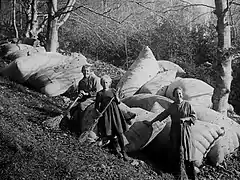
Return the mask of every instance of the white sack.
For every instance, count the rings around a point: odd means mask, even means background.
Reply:
[[[117,85],[117,89],[119,89],[120,93],[119,97],[122,98],[129,97],[133,95],[134,93],[138,91],[138,89],[148,81],[152,79],[159,71],[160,70],[158,66],[157,62],[151,50],[148,46],[147,46],[143,48],[143,49],[136,60],[130,67],[120,80]]]
[[[13,44],[7,43],[0,46],[0,51],[1,57],[4,57],[10,60],[14,60],[20,57],[29,56],[36,53],[41,52],[46,52],[45,48],[43,47],[35,47],[25,44]]]
[[[213,147],[209,153],[208,157],[214,164],[218,164],[224,161],[224,158],[228,155],[232,153],[238,148],[239,148],[240,138],[240,124],[237,123],[231,119],[223,115],[222,114],[211,109],[198,106],[194,106],[197,116],[197,118],[201,121],[207,122],[219,125],[219,126],[224,127],[225,133],[225,134],[217,144]]]
[[[154,103],[157,102],[165,109],[167,109],[173,101],[170,99],[166,97],[157,95],[149,94],[136,94],[136,95],[126,98],[125,98],[121,101],[127,105],[127,106],[132,107],[139,107],[148,111],[150,111],[151,110]]]
[[[146,93],[155,94],[163,96],[165,96],[166,91],[169,85],[175,80],[176,76],[176,71],[172,70],[168,70],[170,71],[160,72],[154,77],[149,81],[142,86],[137,92],[136,94]]]
[[[61,94],[67,91],[71,86],[76,84],[82,79],[83,75],[81,71],[83,65],[87,64],[86,58],[83,56],[71,57],[73,56],[66,56],[56,53],[46,52],[48,53],[37,53],[31,56],[18,58],[1,71],[3,75],[7,76],[13,80],[22,83],[27,82],[33,87],[37,90],[42,92],[50,96],[56,96]]]
[[[204,158],[205,158],[210,150],[216,145],[218,141],[220,141],[224,133],[224,131],[219,125],[213,124],[206,122],[202,122],[197,120],[195,124],[195,125],[192,126],[193,139],[195,143],[195,149],[194,162],[197,167],[201,166]],[[162,157],[167,157],[165,156],[171,157],[171,154],[167,154],[172,152],[170,151],[171,145],[170,137],[169,135],[171,127],[171,121],[169,116],[165,121],[166,124],[162,131],[156,136],[154,140],[153,139],[146,148],[146,152],[150,154],[151,155],[155,155],[161,158]],[[214,159],[210,159],[214,161],[216,160]]]
[[[158,60],[157,63],[158,61],[158,65],[160,69],[163,69],[163,71],[167,71],[172,70],[177,71],[177,75],[182,75],[187,73],[178,65],[170,61],[164,60]]]
[[[173,90],[177,87],[181,87],[183,90],[183,99],[188,101],[193,105],[201,105],[205,107],[211,107],[212,105],[211,96],[212,98],[214,88],[209,85],[203,81],[193,78],[177,78],[176,81],[172,82],[168,87],[167,91],[166,92],[166,96],[171,99],[174,100],[173,95]]]
[[[152,107],[150,111],[151,112],[155,113],[159,113],[165,110],[158,102],[155,102]]]
[[[135,113],[136,115],[134,119],[132,119],[132,124],[129,129],[129,130],[125,132],[125,142],[126,151],[130,152],[139,150],[145,146],[149,143],[156,137],[158,133],[162,131],[162,130],[166,124],[165,122],[158,122],[154,123],[152,127],[148,127],[142,122],[146,120],[150,121],[154,119],[158,114],[150,112],[140,108],[131,108],[131,113]],[[94,108],[94,104],[90,104],[92,105],[88,106],[81,121],[81,132],[87,131],[92,125],[96,116],[96,114]],[[95,134],[98,134],[97,130],[98,130],[96,126],[94,130],[93,130]]]

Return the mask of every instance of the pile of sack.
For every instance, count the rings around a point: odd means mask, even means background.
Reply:
[[[239,147],[240,137],[240,125],[231,119],[211,109],[212,105],[211,100],[213,93],[213,87],[198,79],[192,78],[183,78],[182,75],[186,72],[179,66],[169,61],[157,61],[149,47],[144,47],[136,60],[120,80],[117,86],[122,102],[120,106],[123,113],[135,113],[137,116],[133,119],[133,123],[129,130],[125,134],[126,140],[125,144],[129,152],[138,150],[147,146],[147,149],[151,151],[151,154],[158,154],[162,152],[166,153],[170,143],[169,135],[171,124],[171,118],[169,117],[161,122],[155,122],[150,130],[144,127],[143,120],[151,121],[155,118],[173,102],[173,98],[172,94],[175,87],[181,87],[183,90],[183,99],[188,100],[193,106],[197,114],[197,120],[193,128],[193,136],[196,143],[195,165],[199,167],[205,157],[208,157],[212,163],[216,165],[224,161],[225,156],[231,154]],[[83,119],[82,131],[88,130],[94,120],[94,116],[93,107],[92,108],[88,108]],[[162,154],[163,158],[167,154]],[[97,129],[94,130],[97,134]]]
[[[213,94],[213,87],[198,79],[192,78],[183,78],[185,71],[179,66],[169,61],[161,60],[157,61],[154,56],[150,48],[146,46],[140,53],[138,57],[128,70],[124,74],[116,86],[119,91],[119,95],[122,101],[120,105],[121,110],[126,114],[136,114],[130,129],[125,134],[125,144],[126,148],[129,152],[138,150],[147,146],[153,154],[156,153],[165,152],[170,143],[169,135],[171,124],[171,118],[169,117],[162,122],[156,121],[150,129],[144,128],[143,120],[152,121],[160,113],[169,107],[173,100],[172,94],[174,89],[180,86],[183,90],[183,98],[192,104],[197,114],[197,121],[193,128],[193,133],[196,144],[196,153],[195,158],[196,166],[201,166],[204,157],[208,157],[214,165],[223,162],[225,156],[231,154],[239,147],[240,137],[240,125],[231,119],[211,109],[212,105],[211,99]],[[56,96],[64,93],[72,86],[77,84],[82,77],[81,69],[83,65],[88,64],[85,57],[80,54],[77,56],[65,56],[61,54],[42,51],[38,50],[31,46],[19,44],[18,45],[7,44],[1,45],[0,50],[2,57],[12,60],[6,67],[0,70],[1,74],[8,77],[17,82],[22,83],[27,83],[38,90],[50,96]],[[88,107],[83,117],[81,131],[86,131],[94,123],[94,105]],[[97,128],[94,130],[97,135]]]
[[[64,93],[71,87],[76,85],[83,76],[81,70],[83,65],[87,64],[87,58],[81,54],[79,54],[72,56],[66,56],[59,53],[46,52],[43,47],[34,47],[29,45],[23,44],[11,44],[7,43],[0,46],[0,49],[2,57],[9,60],[10,62],[7,66],[0,70],[0,73],[19,83],[26,83],[37,90],[47,95],[52,96],[56,96]]]

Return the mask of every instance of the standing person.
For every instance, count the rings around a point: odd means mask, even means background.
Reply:
[[[123,156],[123,160],[127,161],[131,159],[127,156],[124,146],[124,136],[123,134],[128,128],[127,124],[121,111],[118,106],[120,102],[119,98],[117,96],[116,90],[112,88],[110,88],[112,81],[112,80],[109,75],[104,75],[101,79],[101,84],[103,87],[103,89],[97,93],[95,105],[95,107],[97,114],[101,115],[101,113],[105,107],[109,104],[108,108],[106,110],[102,115],[99,120],[98,123],[99,134],[101,138],[106,138],[110,140],[110,144],[112,144],[114,153],[116,153],[119,157]],[[119,144],[121,151],[120,153],[117,148]],[[117,139],[115,137],[116,135]]]
[[[171,154],[174,171],[179,174],[181,171],[180,156],[184,159],[185,170],[187,175],[189,179],[196,180],[196,173],[195,173],[193,160],[194,160],[195,147],[191,131],[191,127],[195,122],[196,118],[196,114],[192,106],[187,101],[183,100],[183,96],[182,89],[178,87],[174,89],[173,94],[175,100],[170,106],[170,107],[158,115],[153,121],[149,122],[144,122],[151,126],[155,121],[162,121],[170,115],[172,121],[170,133],[170,138],[172,150],[172,154]]]
[[[89,105],[95,101],[96,96],[97,92],[101,90],[102,88],[101,84],[100,83],[100,78],[93,73],[91,69],[91,65],[84,65],[82,68],[83,78],[79,81],[78,86],[78,95],[80,99],[79,100],[77,105],[75,106],[70,110],[69,119],[72,119],[72,123],[70,123],[70,127],[71,131],[75,132],[77,136],[79,136],[81,132],[81,121],[84,111]]]

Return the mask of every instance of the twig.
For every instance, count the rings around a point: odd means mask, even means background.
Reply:
[[[225,172],[229,174],[233,175],[233,172],[228,170],[222,165],[218,164],[220,165],[216,166]]]
[[[83,6],[83,8],[95,14],[102,16],[111,20],[119,24],[122,24],[126,19],[126,17],[124,21],[119,21],[114,18],[113,18],[102,13],[100,13],[88,7]]]

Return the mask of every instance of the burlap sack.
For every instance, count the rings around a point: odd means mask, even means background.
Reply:
[[[152,79],[158,73],[160,69],[159,68],[156,60],[150,48],[146,46],[143,49],[136,60],[130,67],[120,80],[117,85],[117,90],[118,88],[120,93],[119,97],[122,98],[130,97],[131,96],[138,91],[138,89],[148,81]]]
[[[139,107],[144,109],[148,111],[150,111],[154,103],[157,102],[165,109],[169,107],[169,106],[173,101],[166,97],[157,95],[149,94],[136,94],[136,95],[126,98],[125,98],[121,101],[127,105],[127,106],[132,107]]]
[[[197,106],[194,107],[194,108],[196,112],[197,116],[200,121],[208,122],[214,124],[224,127],[225,133],[224,135],[209,152],[208,156],[212,163],[216,165],[223,162],[225,157],[230,154],[234,152],[239,148],[240,138],[240,124],[237,123],[231,119],[225,116],[220,113],[208,108]]]
[[[174,100],[173,94],[173,90],[177,87],[181,87],[183,90],[183,99],[188,101],[193,105],[201,105],[205,107],[211,107],[212,105],[211,96],[212,98],[213,90],[214,90],[213,87],[212,87],[206,83],[198,79],[190,78],[177,78],[176,81],[172,82],[168,87],[167,91],[166,92],[166,97],[170,98],[170,99]]]
[[[30,56],[36,53],[41,52],[46,52],[45,48],[43,47],[35,47],[25,44],[15,44],[5,43],[7,44],[2,44],[0,47],[0,53],[1,57],[3,57],[11,61],[15,60],[16,59],[21,57]]]
[[[165,96],[166,91],[169,85],[175,80],[176,76],[176,71],[172,70],[168,70],[170,71],[160,72],[154,77],[149,81],[142,86],[137,92],[136,94],[148,93],[152,94],[156,95],[155,94],[163,96]]]
[[[163,71],[167,71],[172,70],[177,71],[177,76],[181,76],[186,74],[186,72],[178,65],[170,61],[164,60],[158,60],[157,63],[158,61],[159,68],[165,70]]]

